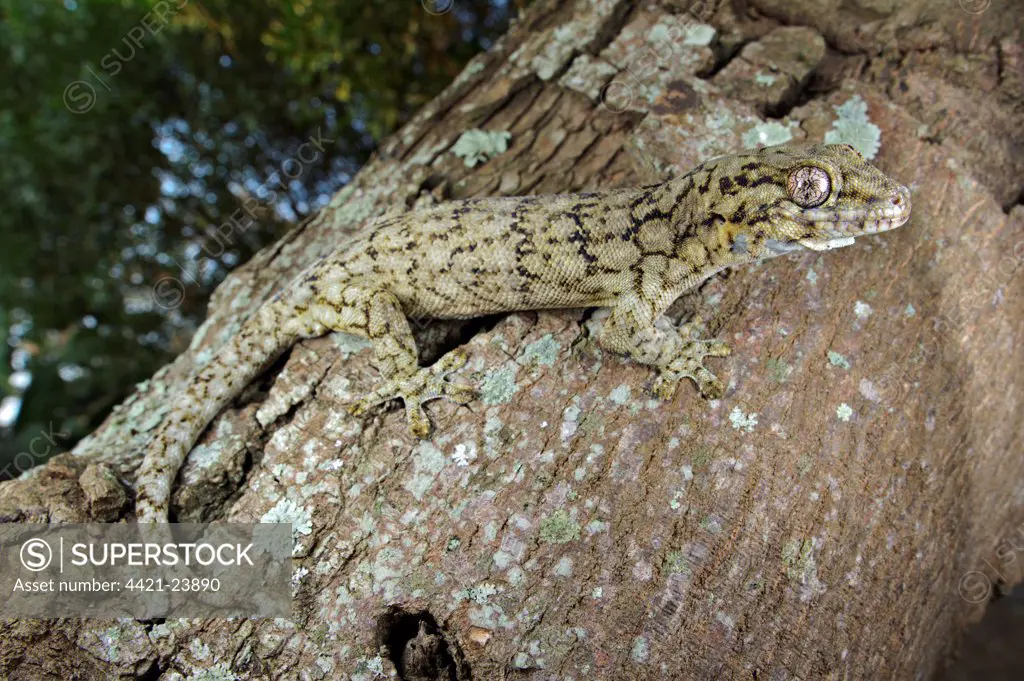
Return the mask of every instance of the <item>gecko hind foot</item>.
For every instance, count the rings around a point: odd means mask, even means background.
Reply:
[[[708,357],[724,357],[730,354],[731,350],[727,344],[718,340],[700,340],[692,339],[686,341],[675,358],[666,366],[660,369],[653,385],[653,391],[660,399],[667,400],[672,398],[681,380],[687,378],[693,380],[702,396],[708,399],[719,399],[724,393],[724,387],[721,381],[703,365],[703,358]]]
[[[419,438],[427,438],[431,430],[431,423],[422,406],[426,402],[434,399],[445,398],[460,404],[467,404],[477,396],[476,389],[465,383],[451,383],[446,380],[448,375],[460,369],[466,364],[468,357],[463,350],[453,350],[429,367],[419,368],[410,375],[386,380],[381,385],[349,407],[348,411],[356,417],[366,412],[372,407],[398,398],[403,401],[409,426],[412,433]]]

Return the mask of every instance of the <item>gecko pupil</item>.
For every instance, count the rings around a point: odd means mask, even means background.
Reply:
[[[823,203],[829,195],[831,190],[831,184],[828,175],[823,169],[811,166],[806,166],[796,169],[790,176],[788,182],[788,191],[793,201],[804,208],[813,208]]]

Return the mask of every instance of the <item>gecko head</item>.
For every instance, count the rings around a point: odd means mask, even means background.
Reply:
[[[724,186],[730,184],[743,186],[746,190],[735,194],[742,199],[745,210],[733,227],[750,259],[765,258],[803,249],[822,251],[849,245],[859,236],[883,232],[902,226],[910,218],[911,206],[909,190],[891,179],[871,164],[850,144],[786,145],[765,148],[736,158],[724,172],[733,174],[729,182],[718,181]]]

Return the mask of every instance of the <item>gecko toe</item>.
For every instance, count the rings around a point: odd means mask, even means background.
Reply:
[[[436,362],[430,369],[432,373],[442,377],[460,369],[465,366],[468,361],[468,355],[463,349],[457,349],[447,353]]]
[[[695,384],[702,397],[709,400],[722,398],[724,391],[724,387],[721,381],[701,365],[690,370],[678,371],[663,370],[656,378],[652,387],[652,392],[659,398],[666,401],[671,399],[676,391],[680,382],[685,378],[692,380]]]
[[[432,423],[419,402],[408,398],[405,402],[407,419],[408,425],[413,435],[420,439],[424,439],[428,438],[432,429]]]
[[[477,391],[473,386],[460,382],[450,382],[445,380],[449,375],[465,366],[468,361],[468,354],[463,349],[456,349],[446,354],[429,369],[430,375],[426,380],[424,393],[427,397],[423,401],[427,399],[442,398],[464,405],[476,399]]]
[[[361,400],[348,405],[345,408],[348,413],[353,416],[361,416],[366,410],[366,404]]]
[[[460,383],[445,383],[443,389],[443,396],[448,399],[458,404],[463,405],[468,404],[477,398],[478,394],[476,388],[468,384]]]
[[[677,389],[679,383],[680,377],[675,377],[663,372],[655,380],[652,387],[652,391],[655,396],[662,400],[667,401],[671,400]]]
[[[720,399],[724,393],[724,387],[721,381],[703,365],[704,358],[709,356],[722,357],[731,354],[731,349],[724,342],[713,340],[694,340],[685,344],[676,358],[660,370],[653,387],[654,394],[664,400],[671,399],[679,382],[685,378],[692,380],[700,393],[706,399]]]
[[[723,357],[728,356],[732,353],[730,346],[724,342],[716,340],[712,340],[707,342],[704,352],[704,356]]]
[[[413,435],[422,439],[429,437],[432,429],[431,422],[422,405],[429,401],[440,398],[448,399],[460,404],[467,404],[476,398],[477,390],[468,384],[446,381],[447,376],[466,365],[468,357],[464,351],[456,350],[439,359],[432,367],[419,368],[407,375],[390,379],[348,407],[348,412],[355,416],[365,414],[371,407],[395,399],[401,399],[404,403],[408,426]]]
[[[703,371],[708,377],[699,377],[695,379],[702,396],[709,400],[720,399],[724,394],[724,387],[721,381],[705,370]]]
[[[364,395],[354,402],[346,407],[347,411],[354,416],[359,416],[363,415],[373,407],[399,396],[400,390],[398,381],[387,381],[386,383],[369,393]]]

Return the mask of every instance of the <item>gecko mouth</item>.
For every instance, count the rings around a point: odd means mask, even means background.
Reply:
[[[855,242],[855,237],[885,232],[900,227],[909,220],[911,213],[911,205],[909,191],[906,187],[899,187],[890,200],[877,208],[840,211],[829,209],[789,210],[785,211],[788,217],[797,222],[803,223],[812,228],[816,236],[786,243],[774,242],[768,247],[777,252],[790,252],[801,247],[816,251],[825,251],[850,245]]]

